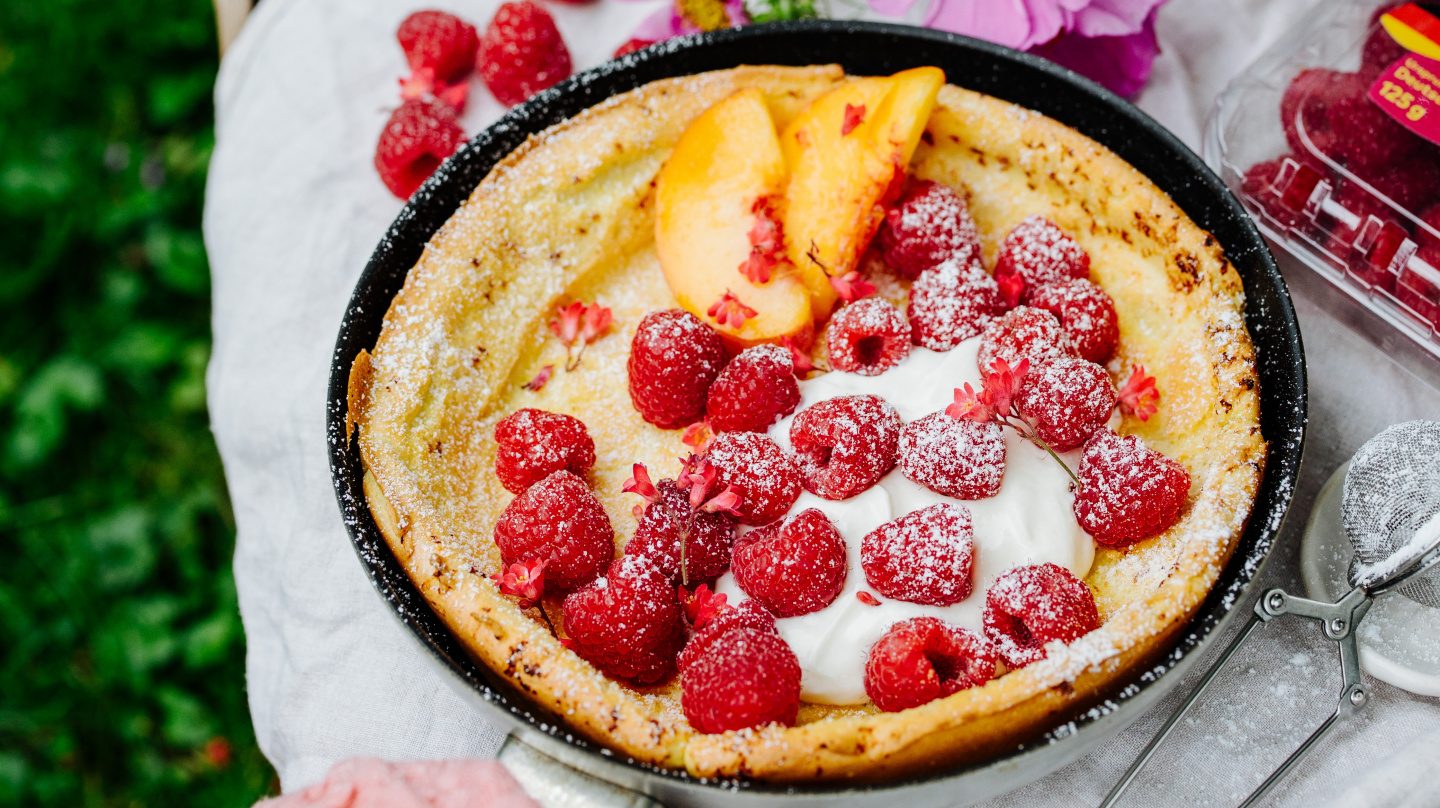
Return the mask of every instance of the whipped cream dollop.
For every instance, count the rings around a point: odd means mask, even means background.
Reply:
[[[1041,449],[1006,428],[1006,471],[998,494],[982,500],[956,500],[909,481],[897,466],[873,487],[849,499],[832,502],[804,491],[788,512],[792,514],[814,507],[824,511],[847,544],[848,568],[844,589],[831,605],[810,614],[776,620],[781,635],[796,653],[802,670],[802,698],[810,702],[842,705],[865,703],[864,668],[870,647],[895,623],[918,616],[933,616],[980,633],[986,591],[1000,575],[1016,566],[1052,562],[1083,578],[1093,562],[1094,544],[1073,517],[1069,475]],[[859,557],[862,537],[888,521],[929,505],[949,501],[968,507],[973,517],[975,557],[972,595],[959,603],[942,608],[882,598],[867,584]],[[979,344],[977,336],[944,353],[917,347],[896,366],[874,378],[835,370],[800,382],[801,401],[795,412],[836,396],[876,394],[894,406],[905,424],[946,408],[953,400],[953,390],[968,382],[977,390],[982,386],[976,358]],[[779,421],[768,433],[782,447],[792,452],[789,435],[793,415]],[[728,571],[716,585],[735,604],[747,598]],[[863,589],[878,598],[880,605],[866,605],[856,597]],[[1064,454],[1072,468],[1078,468],[1079,451]]]

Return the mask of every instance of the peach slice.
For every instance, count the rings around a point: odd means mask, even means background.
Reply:
[[[789,257],[812,295],[812,311],[818,319],[828,314],[836,298],[828,278],[852,271],[883,220],[882,198],[908,165],[927,123],[944,78],[943,70],[922,66],[887,77],[860,78],[845,83],[813,101],[781,134],[781,144],[790,173],[782,216]]]
[[[773,121],[761,90],[748,87],[711,106],[686,128],[659,174],[656,192],[656,247],[664,276],[679,304],[718,330],[734,346],[741,347],[793,336],[805,342],[812,327],[810,295],[791,267],[782,261],[766,283],[754,283],[739,271],[751,252],[750,232],[756,222],[755,201],[764,198],[776,199],[783,192],[788,174]],[[755,313],[737,326],[733,318],[722,324],[707,312],[728,293]]]

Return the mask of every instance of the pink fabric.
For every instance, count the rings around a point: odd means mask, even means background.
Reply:
[[[375,758],[352,758],[333,766],[323,781],[300,791],[261,801],[255,808],[463,808],[480,804],[488,808],[539,808],[504,767],[495,760],[458,760],[392,763]]]

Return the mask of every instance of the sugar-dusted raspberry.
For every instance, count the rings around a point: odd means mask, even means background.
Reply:
[[[709,388],[724,366],[725,352],[719,335],[697,317],[680,308],[648,313],[641,321],[632,342],[628,365],[629,390],[633,405],[645,420],[661,428],[674,429],[686,426],[700,419],[704,415]]]
[[[966,689],[984,684],[995,676],[997,657],[990,643],[976,633],[947,623],[935,617],[917,617],[894,624],[870,649],[865,668],[864,683],[866,693],[880,710],[891,712],[912,708]]]
[[[928,605],[945,606],[957,603],[969,596],[973,588],[972,573],[975,553],[971,512],[966,507],[943,501],[909,513],[888,522],[866,535],[861,543],[861,563],[869,585],[885,597]]]
[[[1093,594],[1087,585],[1065,568],[1052,563],[1015,567],[1000,576],[987,592],[983,621],[984,634],[1011,670],[1023,667],[1047,657],[1046,644],[1056,641],[1069,643],[1099,627],[1100,621]]]
[[[692,583],[712,580],[729,568],[736,524],[728,514],[698,511],[690,506],[688,489],[682,489],[674,480],[662,480],[656,485],[658,497],[646,506],[638,522],[635,533],[623,550],[626,555],[646,555],[671,582],[681,580],[681,543],[684,543],[686,579]]]
[[[1118,317],[1113,300],[1102,288],[1088,280],[1073,279],[1068,281],[1046,285],[1032,292],[1028,305],[1048,311],[1058,319],[1073,351],[1083,359],[1102,364],[1111,358],[1118,342]]]
[[[508,504],[495,524],[493,537],[506,566],[524,561],[546,560],[545,576],[548,590],[559,593],[567,592],[594,579],[614,556],[613,531],[609,518],[599,501],[581,479],[568,471],[561,469],[530,486]]]
[[[997,281],[1017,276],[1024,283],[1022,298],[1045,284],[1076,278],[1089,278],[1089,255],[1074,239],[1049,220],[1032,214],[1007,234],[998,251],[994,275]]]
[[[762,525],[778,518],[789,510],[799,496],[802,488],[802,472],[797,460],[778,446],[767,434],[749,432],[730,432],[716,436],[708,451],[707,458],[717,472],[717,492],[729,484],[738,490],[741,501],[737,508],[739,522],[749,525]]]
[[[479,39],[475,27],[453,15],[442,11],[424,10],[410,14],[399,26],[396,36],[412,70],[432,70],[435,78],[448,83],[465,78],[474,68]]]
[[[740,431],[764,432],[780,418],[793,412],[801,397],[795,375],[795,365],[790,352],[782,347],[768,344],[750,347],[731,359],[712,384],[708,394],[707,421],[715,432]]]
[[[1056,451],[1068,451],[1081,445],[1106,424],[1116,404],[1116,396],[1112,381],[1103,367],[1084,359],[1062,357],[1031,368],[1024,382],[1017,402],[1020,412],[1034,425],[1039,436]]]
[[[682,675],[691,663],[705,655],[713,644],[724,635],[736,629],[747,628],[767,633],[778,634],[774,616],[756,601],[747,598],[736,606],[722,611],[695,632],[679,654],[677,666]]]
[[[530,408],[523,408],[510,414],[496,424],[494,434],[497,447],[496,474],[503,486],[513,493],[520,493],[537,481],[556,471],[567,470],[582,478],[589,473],[596,460],[594,444],[583,422],[569,415]]]
[[[722,635],[685,669],[681,678],[681,705],[688,722],[700,733],[715,733],[757,727],[772,723],[792,725],[797,717],[801,690],[801,670],[795,654],[779,635],[750,628],[739,628]]]
[[[895,206],[886,212],[885,222],[879,234],[883,260],[888,267],[900,277],[913,280],[924,271],[943,262],[952,261],[959,265],[980,267],[980,243],[975,224],[964,199],[948,186],[929,181],[920,181],[913,184]]]
[[[449,106],[434,99],[416,99],[406,101],[392,113],[386,123],[376,147],[374,164],[383,183],[399,199],[408,199],[420,186],[464,141],[464,134],[454,110]]]
[[[481,38],[477,63],[481,77],[496,99],[505,106],[514,106],[569,76],[573,69],[571,55],[553,18],[544,7],[530,0],[501,3]]]
[[[682,615],[676,591],[669,581],[647,557],[632,555],[613,560],[604,576],[571,593],[563,602],[564,627],[572,650],[609,676],[645,684],[656,682],[670,674],[684,639]]]
[[[832,369],[870,376],[878,375],[896,365],[908,355],[911,347],[911,330],[904,314],[892,304],[878,297],[868,297],[845,306],[831,318],[826,341]]]
[[[996,424],[954,418],[943,412],[936,412],[905,425],[899,440],[899,466],[908,479],[943,495],[968,500],[987,498],[998,493],[1005,473],[1006,445],[1001,428]]]
[[[834,398],[819,402],[801,411],[791,422],[790,439],[799,462],[805,489],[822,498],[840,500],[856,495],[878,482],[896,463],[901,422],[894,407],[876,395],[859,395]]]
[[[847,571],[846,546],[835,527],[821,510],[811,508],[741,535],[735,542],[732,568],[738,584],[748,595],[778,617],[792,617],[818,611],[833,602],[843,588]]]
[[[1159,534],[1176,524],[1187,504],[1190,481],[1189,474],[1181,464],[1149,448],[1136,436],[1123,436],[1101,429],[1086,442],[1078,472],[1080,480],[1073,507],[1079,524],[1099,545],[1114,548],[1124,547]]]
[[[945,351],[978,334],[991,319],[1004,311],[998,284],[980,265],[951,259],[924,271],[912,285],[909,294],[908,314],[914,343],[933,350]]]
[[[995,359],[1004,359],[1013,368],[1022,359],[1026,359],[1033,366],[1071,354],[1071,345],[1058,319],[1048,311],[1030,306],[1018,306],[993,321],[981,332],[981,341],[977,355],[977,363],[982,373],[988,372]]]

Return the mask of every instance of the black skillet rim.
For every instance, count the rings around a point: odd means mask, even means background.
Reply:
[[[1203,228],[1217,237],[1243,278],[1247,295],[1246,320],[1255,343],[1262,398],[1262,431],[1270,445],[1266,469],[1252,515],[1234,555],[1186,632],[1169,652],[1098,708],[1011,751],[1012,758],[1074,735],[1129,702],[1203,645],[1256,577],[1275,540],[1293,494],[1307,423],[1306,375],[1298,323],[1285,283],[1259,232],[1238,201],[1197,155],[1147,115],[1097,84],[1045,60],[990,43],[935,30],[872,22],[814,20],[709,32],[666,42],[573,76],[514,109],[471,140],[424,184],[399,214],[367,264],[348,305],[333,355],[327,403],[327,435],[332,476],[342,517],[360,559],[377,590],[435,657],[474,689],[481,698],[529,726],[599,758],[689,785],[779,793],[819,794],[895,788],[954,777],[994,760],[879,785],[819,784],[802,788],[746,782],[707,780],[617,757],[600,746],[574,735],[486,667],[472,660],[419,593],[380,535],[365,504],[358,450],[344,435],[350,364],[359,350],[372,348],[388,305],[427,242],[492,166],[531,135],[607,98],[653,80],[742,64],[811,64],[837,62],[853,73],[878,74],[925,64],[966,64],[979,70],[959,76],[947,69],[948,81],[1035,109],[1106,145],[1156,182]]]

